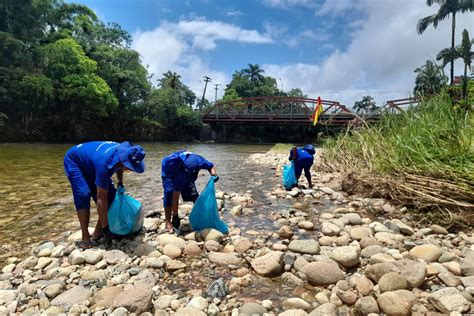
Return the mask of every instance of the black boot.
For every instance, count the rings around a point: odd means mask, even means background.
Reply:
[[[176,231],[179,231],[180,225],[180,220],[178,215],[173,215],[172,221],[172,225]]]
[[[104,226],[106,227],[102,227],[102,233],[104,237],[104,244],[106,249],[109,249],[112,245],[113,233],[110,231],[109,226]]]

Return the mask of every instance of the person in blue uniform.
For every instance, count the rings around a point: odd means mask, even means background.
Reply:
[[[111,178],[115,174],[117,174],[118,186],[123,186],[123,173],[130,170],[139,173],[143,173],[145,168],[144,164],[145,152],[141,146],[134,145],[127,141],[122,143],[107,141],[94,141],[77,145],[69,149],[64,158],[64,167],[65,173],[71,185],[75,205],[82,233],[82,239],[76,244],[81,248],[90,248],[96,245],[97,241],[101,236],[105,236],[105,243],[106,247],[110,247],[112,242],[112,234],[108,227],[107,211],[115,196],[116,190]],[[92,239],[89,233],[88,229],[90,217],[90,201],[91,197],[96,203],[98,212],[98,220]]]
[[[164,192],[164,198],[163,205],[165,209],[165,219],[167,232],[172,233],[174,229],[179,230],[180,224],[180,220],[178,214],[179,201],[180,195],[184,201],[190,201],[195,202],[199,195],[196,189],[195,182],[196,181],[200,170],[207,170],[212,176],[216,176],[214,181],[218,180],[216,168],[213,163],[200,156],[189,151],[183,150],[169,155],[162,160],[162,181]]]
[[[310,188],[312,188],[311,172],[310,171],[314,161],[315,150],[312,145],[308,144],[301,148],[293,147],[290,151],[289,161],[294,161],[295,165],[295,173],[296,179],[300,180],[299,179],[301,175],[303,170],[306,178],[308,182]]]

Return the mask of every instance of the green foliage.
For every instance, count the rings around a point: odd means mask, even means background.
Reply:
[[[414,95],[432,95],[440,92],[446,84],[448,79],[444,74],[443,69],[430,60],[427,60],[425,64],[414,71],[417,75],[415,81]]]
[[[240,99],[240,97],[237,92],[234,88],[229,88],[231,89],[226,89],[225,96],[224,94],[223,100],[226,101],[231,101]]]
[[[395,175],[405,173],[421,174],[441,179],[447,179],[463,184],[474,181],[474,127],[472,113],[455,108],[451,104],[451,100],[446,94],[425,100],[417,107],[400,114],[390,115],[385,116],[381,123],[355,132],[352,136],[342,135],[336,139],[326,143],[327,157],[336,161],[347,161],[356,169],[385,174],[391,174]]]
[[[375,112],[378,108],[374,100],[371,96],[368,95],[363,97],[361,101],[356,101],[353,108],[356,110],[356,113],[367,114]]]
[[[240,98],[264,96],[275,96],[282,95],[277,86],[276,79],[271,77],[266,77],[261,74],[264,72],[258,65],[253,65],[249,64],[249,68],[240,71],[236,71],[233,75],[232,81],[226,86],[225,93],[223,99],[230,98],[235,98],[235,91]]]
[[[294,88],[290,90],[287,94],[288,96],[295,97],[307,97],[307,95],[304,95],[301,89],[297,88]]]

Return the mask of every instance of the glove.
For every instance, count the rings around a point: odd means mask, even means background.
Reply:
[[[214,175],[213,178],[215,184],[219,179],[219,176],[218,175]]]
[[[174,228],[179,230],[180,226],[180,220],[178,215],[174,215],[172,219],[172,225]]]
[[[112,245],[113,234],[112,233],[109,228],[109,226],[104,226],[106,227],[102,227],[102,232],[105,240],[104,242],[105,246],[107,249],[111,247]]]

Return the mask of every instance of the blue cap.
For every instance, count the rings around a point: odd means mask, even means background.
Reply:
[[[143,173],[145,168],[144,162],[143,161],[145,157],[145,151],[141,146],[137,145],[132,145],[129,141],[125,141],[118,146],[117,153],[120,161],[124,166],[133,171],[137,173]]]
[[[308,144],[304,146],[303,149],[304,150],[312,155],[316,154],[315,153],[315,150],[313,146],[310,144]]]

